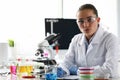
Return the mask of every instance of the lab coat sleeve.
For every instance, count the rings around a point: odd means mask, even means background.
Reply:
[[[118,77],[119,76],[117,70],[118,72],[117,68],[118,70],[118,58],[120,57],[119,48],[118,38],[113,35],[111,35],[111,34],[107,36],[106,39],[106,43],[105,48],[106,46],[107,52],[105,58],[106,58],[104,64],[102,66],[96,65],[98,66],[94,66],[94,70],[95,68],[94,72],[95,74],[99,73],[100,74],[105,74],[109,73],[111,77]]]
[[[75,49],[76,41],[75,43],[76,39],[75,41],[76,37],[74,37],[71,42],[69,46],[69,48],[66,54],[65,53],[65,57],[63,61],[60,65],[60,67],[62,67],[65,72],[66,70],[67,75],[70,75],[69,68],[73,65],[75,65],[75,61],[74,57],[75,59],[75,54],[74,49],[75,51],[74,47]]]

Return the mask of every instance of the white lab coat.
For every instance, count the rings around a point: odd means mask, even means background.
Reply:
[[[67,72],[67,76],[68,75],[70,74],[68,68],[69,70],[70,66],[75,65],[78,67],[94,67],[94,73],[99,73],[103,74],[110,73],[110,76],[113,77],[118,77],[118,72],[117,72],[119,53],[118,49],[119,47],[118,40],[116,36],[111,33],[110,33],[106,31],[100,26],[99,27],[91,42],[88,47],[87,51],[85,50],[85,46],[84,41],[85,37],[84,34],[78,34],[74,36],[71,42],[68,50],[63,61],[60,65],[63,69],[64,70]]]

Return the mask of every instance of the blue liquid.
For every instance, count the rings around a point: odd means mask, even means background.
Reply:
[[[46,80],[57,80],[57,74],[55,73],[49,73],[45,74],[45,76]]]

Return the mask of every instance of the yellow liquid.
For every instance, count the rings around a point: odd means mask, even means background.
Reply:
[[[27,73],[28,75],[32,73],[30,72],[33,72],[33,66],[18,66],[18,72],[19,74],[23,73]]]

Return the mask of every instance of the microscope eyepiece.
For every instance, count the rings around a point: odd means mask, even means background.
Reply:
[[[41,49],[37,49],[37,51],[35,55],[35,56],[39,56],[41,53],[41,58],[43,55],[42,53],[45,52]]]

